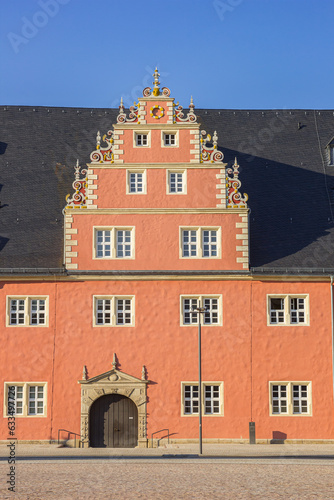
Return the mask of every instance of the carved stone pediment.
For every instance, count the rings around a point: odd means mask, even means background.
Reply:
[[[113,369],[109,371],[91,378],[87,380],[79,380],[78,382],[85,385],[100,384],[106,385],[111,384],[117,383],[117,385],[122,384],[139,384],[141,385],[149,382],[147,380],[143,380],[128,374],[123,373],[116,369]]]

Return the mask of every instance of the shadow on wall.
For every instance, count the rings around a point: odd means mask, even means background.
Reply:
[[[297,253],[324,236],[331,237],[330,232],[334,230],[329,196],[326,191],[324,174],[259,157],[254,157],[251,163],[246,160],[250,157],[234,150],[222,148],[225,156],[224,161],[228,163],[228,167],[232,166],[236,155],[240,166],[239,177],[241,184],[240,193],[246,192],[249,196],[248,205],[251,209],[250,216],[250,245],[251,267],[259,267]],[[320,264],[318,254],[313,258],[299,258],[301,267],[326,267],[323,259]],[[327,177],[329,190],[334,186],[333,178]],[[334,259],[329,255],[329,261]]]
[[[287,434],[280,431],[273,431],[273,437],[271,441],[270,440],[270,444],[284,444],[284,442],[287,438]]]

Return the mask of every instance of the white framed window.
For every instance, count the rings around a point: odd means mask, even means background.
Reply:
[[[134,296],[98,296],[100,297],[94,297],[93,311],[94,309],[93,320],[93,326],[135,326],[134,305],[135,301]]]
[[[146,194],[147,190],[146,177],[146,170],[135,170],[137,171],[128,170],[127,172],[127,176],[126,193],[129,194]]]
[[[221,227],[189,227],[187,228],[180,228],[180,258],[221,258]]]
[[[133,143],[134,147],[150,147],[150,133],[145,131],[135,132],[134,130]]]
[[[202,390],[201,394],[202,404],[202,412],[203,416],[223,416],[223,382],[202,382]],[[181,416],[191,416],[198,415],[199,411],[199,389],[198,382],[181,382]]]
[[[221,405],[220,398],[220,385],[210,385],[204,384],[204,415],[213,414],[220,414]]]
[[[5,382],[5,388],[4,392],[5,396],[4,407],[4,415],[8,416],[37,417],[46,416],[46,402],[47,382],[26,382],[28,383],[20,382]]]
[[[162,131],[161,142],[162,147],[177,147],[179,146],[178,137],[178,133],[175,131]]]
[[[180,296],[180,317],[181,319],[180,324],[183,326],[198,325],[199,319],[199,315],[201,315],[201,320],[203,325],[219,326],[222,325],[222,295],[217,295],[215,296]],[[199,307],[203,307],[207,310],[203,313],[197,313],[193,310]]]
[[[199,396],[198,385],[190,385],[186,384],[183,386],[184,392],[184,414],[198,414],[199,412]]]
[[[311,393],[311,382],[269,382],[270,408],[270,416],[283,415],[289,416],[294,415],[304,415],[309,416],[312,414]]]
[[[6,322],[7,326],[48,326],[48,297],[44,296],[27,296],[23,297],[12,296],[7,298],[7,313]]]
[[[308,295],[268,295],[268,325],[309,325],[309,306]]]
[[[119,258],[130,258],[131,256],[132,245],[131,244],[131,230],[127,229],[118,229],[115,231],[116,235],[116,257]]]
[[[135,227],[106,227],[108,228],[99,227],[94,229],[94,241],[93,254],[95,259],[134,259],[135,247],[134,243]]]
[[[186,194],[187,192],[187,187],[186,178],[187,180],[186,170],[167,170],[167,194]]]

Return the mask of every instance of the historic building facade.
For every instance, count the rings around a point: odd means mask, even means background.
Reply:
[[[104,132],[97,132],[95,149],[84,167],[77,161],[72,193],[67,196],[64,211],[63,237],[39,218],[38,228],[22,227],[18,216],[14,228],[24,243],[24,231],[32,231],[26,251],[33,265],[11,264],[2,264],[0,299],[2,306],[1,336],[3,348],[1,352],[3,415],[1,430],[2,439],[8,438],[8,417],[15,416],[17,440],[56,440],[59,428],[76,433],[84,446],[134,447],[147,445],[152,434],[168,428],[172,440],[195,441],[198,437],[199,389],[202,395],[203,429],[204,441],[249,440],[249,422],[255,422],[257,441],[284,440],[334,440],[332,302],[331,270],[320,270],[317,259],[332,254],[331,246],[304,256],[302,266],[297,258],[287,266],[253,268],[249,229],[254,217],[248,206],[252,207],[254,191],[249,199],[240,187],[238,157],[224,163],[224,136],[219,147],[214,118],[208,135],[202,128],[191,99],[187,113],[174,100],[166,87],[160,88],[159,75],[156,69],[152,88],[144,89],[143,96],[127,115],[121,102],[114,125]],[[272,244],[269,229],[282,235],[281,223],[273,218],[265,225],[265,213],[258,253],[268,243],[269,252],[276,255],[281,243]],[[202,387],[198,383],[197,342],[198,316],[193,310],[200,306],[207,308],[202,318]],[[52,261],[53,247],[61,248],[64,267],[37,263]],[[54,185],[62,192],[62,166],[56,162]],[[256,172],[252,185],[257,185],[259,199],[268,188]],[[36,243],[44,229],[43,238],[49,241],[45,256]],[[282,255],[297,254],[292,237],[290,246],[282,244]],[[4,237],[2,249],[10,248],[11,235]],[[9,250],[4,262],[12,262],[13,252]],[[59,228],[61,220],[57,218],[51,223]],[[247,174],[247,160],[240,168]],[[48,197],[57,196],[51,188]]]

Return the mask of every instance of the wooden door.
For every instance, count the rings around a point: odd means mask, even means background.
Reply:
[[[138,412],[135,403],[130,399],[121,395],[114,394],[103,396],[95,401],[92,406],[90,412],[90,447],[131,448],[137,446],[138,434]]]

